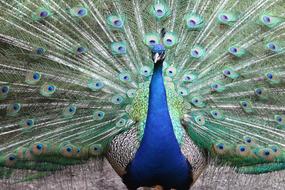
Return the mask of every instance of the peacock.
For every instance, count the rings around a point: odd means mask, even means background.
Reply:
[[[51,174],[68,166],[84,164],[90,159],[100,163],[101,158],[106,158],[129,190],[135,190],[141,187],[159,187],[165,190],[189,190],[212,160],[218,166],[231,166],[237,173],[250,174],[261,174],[285,169],[285,31],[285,0],[279,0],[67,0],[0,0],[0,175],[1,179],[11,179],[17,181],[30,181]],[[31,171],[21,179],[15,179],[13,174],[23,170]]]

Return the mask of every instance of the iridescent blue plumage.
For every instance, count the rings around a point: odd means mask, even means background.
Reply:
[[[154,72],[151,80],[147,118],[143,137],[138,150],[134,158],[129,165],[127,171],[124,181],[129,187],[134,189],[141,186],[151,186],[160,185],[166,188],[189,189],[191,182],[191,167],[189,163],[182,153],[178,142],[174,133],[173,127],[168,108],[163,76],[163,60],[160,60],[154,64]],[[164,56],[165,50],[163,46],[159,44],[154,46],[152,49],[152,54],[159,54],[160,56]]]

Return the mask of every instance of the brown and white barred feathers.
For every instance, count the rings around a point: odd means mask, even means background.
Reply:
[[[136,128],[135,132],[138,140],[142,139],[148,103],[148,86],[152,75],[153,65],[150,54],[150,48],[155,44],[163,44],[167,53],[164,66],[164,77],[171,115],[177,140],[183,145],[183,140],[179,139],[185,132],[198,147],[205,150],[220,164],[232,166],[239,172],[257,174],[285,169],[285,65],[284,61],[285,43],[285,0],[143,0],[0,0],[0,168],[0,178],[13,178],[13,169],[21,169],[37,171],[45,173],[62,169],[68,165],[81,164],[92,158],[105,155],[113,138],[126,131]],[[127,148],[129,142],[118,148],[118,153]],[[163,37],[159,32],[165,27]],[[28,175],[22,180],[31,179]]]

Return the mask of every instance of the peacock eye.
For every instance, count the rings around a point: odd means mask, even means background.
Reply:
[[[269,156],[270,155],[270,151],[266,149],[266,150],[263,151],[263,152],[265,156]]]
[[[9,90],[9,86],[2,86],[1,88],[1,92],[4,94],[8,94]]]
[[[231,73],[232,72],[228,70],[224,70],[224,74],[226,75],[230,75]]]
[[[70,153],[71,151],[72,153],[72,148],[71,147],[67,147],[66,150],[66,151]]]
[[[119,52],[122,53],[126,51],[125,47],[121,46],[119,46],[118,49]]]
[[[261,95],[262,93],[262,89],[258,88],[256,89],[255,90],[255,94],[257,95]]]
[[[88,14],[88,9],[83,7],[75,7],[71,9],[70,8],[70,13],[72,16],[81,18],[87,16]]]
[[[224,144],[221,143],[217,145],[217,148],[221,150],[225,149],[224,148]]]
[[[39,55],[43,55],[44,54],[46,50],[44,48],[40,47],[38,48],[36,48],[36,53]]]
[[[41,10],[43,11],[40,11],[39,16],[43,18],[48,17],[49,16],[49,12],[45,10]]]
[[[36,147],[38,150],[42,150],[43,146],[42,144],[37,144]]]
[[[272,73],[268,73],[267,76],[268,79],[273,79],[273,74]]]
[[[114,15],[109,15],[107,18],[107,22],[108,24],[111,28],[119,30],[123,28],[124,24],[124,18],[120,16]]]
[[[129,98],[133,98],[136,94],[136,90],[135,89],[131,89],[127,91],[127,95]]]
[[[51,14],[50,10],[49,10],[45,8],[40,8],[38,9],[34,12],[32,14],[32,19],[35,21],[43,20],[44,19],[50,16],[51,16]]]
[[[119,76],[120,80],[124,82],[131,82],[132,81],[131,77],[129,73],[121,73]]]
[[[93,144],[95,145],[91,145],[89,149],[90,150],[90,154],[93,156],[98,156],[102,153],[103,149],[102,145],[100,144]]]
[[[224,84],[222,82],[218,81],[215,82],[210,85],[211,90],[215,92],[223,92],[225,89]]]
[[[126,124],[126,120],[122,118],[116,123],[117,128],[118,127],[124,127]]]
[[[204,25],[204,18],[199,15],[195,14],[191,14],[193,13],[186,15],[184,18],[184,19],[186,22],[186,27],[190,30],[197,30],[201,29]]]
[[[157,16],[163,16],[164,14],[163,10],[159,9],[157,9],[156,12]]]
[[[192,57],[197,59],[201,58],[205,56],[205,49],[199,46],[196,46],[191,49],[191,53],[190,53]]]
[[[271,21],[271,17],[269,16],[264,15],[262,19],[264,23],[270,23]]]
[[[231,52],[229,53],[236,54],[238,52],[238,48],[234,47],[230,47],[229,51]]]
[[[276,49],[276,45],[273,43],[268,43],[267,46],[269,49],[274,50]]]
[[[36,73],[33,74],[33,79],[35,80],[39,80],[40,76],[40,74],[36,72]]]
[[[95,110],[97,111],[94,111],[93,115],[93,119],[96,120],[102,120],[104,118],[105,114],[105,112],[99,110]]]
[[[174,67],[171,67],[167,68],[166,72],[167,76],[171,77],[171,78],[175,76],[176,74],[176,68]]]
[[[155,18],[159,20],[164,18],[170,15],[170,10],[168,6],[166,5],[168,4],[162,3],[157,3],[153,5],[152,5],[150,9],[150,14],[155,17]]]
[[[118,95],[114,95],[111,100],[112,103],[117,105],[121,104],[124,100],[122,96]]]
[[[275,115],[274,118],[277,123],[282,125],[283,123],[283,119],[284,121],[283,116],[279,115]]]
[[[20,104],[19,103],[15,103],[14,105],[13,103],[13,110],[15,111],[19,111],[20,109]]]
[[[246,151],[246,147],[242,146],[240,146],[239,150],[242,152]]]
[[[198,115],[194,117],[195,122],[199,125],[202,126],[205,124],[205,119],[203,115]]]
[[[69,113],[70,114],[74,114],[76,111],[76,106],[74,105],[69,105],[66,109]]]
[[[84,16],[86,13],[87,12],[86,9],[85,9],[82,8],[78,10],[77,15],[80,16]]]
[[[127,53],[127,47],[126,42],[114,42],[111,44],[111,48],[113,55],[123,55]]]
[[[30,120],[30,119],[26,121],[27,126],[32,126],[33,124],[33,120]]]
[[[54,91],[54,86],[51,85],[47,87],[48,91],[50,92]]]
[[[96,91],[102,89],[104,86],[103,82],[99,81],[97,81],[94,79],[90,79],[89,81],[88,79],[87,86],[87,87],[93,91]]]
[[[120,26],[122,25],[122,21],[117,19],[118,20],[114,20],[114,22],[113,22],[115,26],[119,27]]]
[[[165,47],[169,48],[172,47],[177,44],[178,40],[178,37],[176,33],[172,32],[168,32],[164,35],[163,42],[165,46]]]
[[[156,41],[155,40],[151,40],[150,39],[149,44],[154,45],[156,44]]]
[[[187,96],[188,94],[188,92],[186,88],[179,87],[178,89],[178,93],[182,96]]]
[[[193,82],[197,77],[197,75],[195,74],[185,74],[183,77],[183,82]]]
[[[224,21],[228,21],[229,17],[227,15],[223,14],[221,14],[220,17],[221,20]]]
[[[143,40],[146,45],[150,47],[152,47],[157,44],[159,44],[160,40],[160,34],[158,33],[148,33],[144,35],[144,40]]]
[[[78,47],[76,51],[77,51],[78,54],[82,54],[86,52],[87,50],[87,48],[83,47]]]

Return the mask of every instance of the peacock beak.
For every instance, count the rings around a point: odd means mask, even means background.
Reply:
[[[159,53],[155,53],[154,57],[153,58],[155,64],[160,60],[160,56]]]

